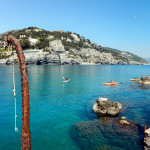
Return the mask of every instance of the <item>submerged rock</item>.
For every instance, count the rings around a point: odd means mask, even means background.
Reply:
[[[150,87],[141,86],[137,86],[142,89],[150,89]]]
[[[89,121],[81,122],[77,123],[72,127],[71,131],[71,135],[72,137],[81,149],[92,150],[99,150],[103,149],[112,150],[121,150],[123,149],[130,150],[137,149],[135,150],[142,149],[142,143],[140,137],[142,137],[143,136],[139,135],[139,128],[136,124],[131,121],[130,120],[130,125],[124,125],[120,124],[117,118],[109,118],[104,117],[99,120]]]
[[[104,115],[113,116],[117,115],[121,112],[122,106],[120,103],[116,102],[114,102],[107,99],[109,98],[101,98],[101,97],[97,99],[95,105],[94,103],[93,109],[95,113],[101,116],[101,115],[104,116]]]
[[[122,117],[119,119],[119,123],[123,125],[130,125],[131,124],[130,121],[128,121],[126,117]]]

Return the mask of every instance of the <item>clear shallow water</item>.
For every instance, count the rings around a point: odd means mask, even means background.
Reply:
[[[137,84],[129,81],[130,78],[145,76],[150,74],[150,66],[108,66],[97,66],[99,65],[91,66],[42,66],[30,65],[28,68],[29,79],[30,97],[30,122],[32,149],[34,150],[49,149],[62,150],[60,149],[71,150],[79,150],[80,148],[70,136],[70,128],[76,123],[80,121],[87,121],[96,119],[98,117],[92,112],[92,107],[97,97],[107,97],[111,100],[121,102],[126,109],[120,116],[125,116],[141,125],[145,124],[150,125],[150,89],[140,89]],[[17,97],[17,126],[19,130],[18,133],[14,131],[14,103],[12,77],[12,66],[0,66],[0,138],[0,149],[19,150],[20,148],[20,139],[22,122],[21,118],[22,114],[22,105],[20,81],[20,72],[18,66],[15,66],[15,73]],[[113,87],[107,86],[102,86],[102,83],[107,82],[112,80],[121,82],[121,84]],[[62,76],[68,77],[72,80],[67,83],[62,83]],[[129,86],[133,84],[137,86],[134,88]],[[109,145],[109,140],[107,139]]]

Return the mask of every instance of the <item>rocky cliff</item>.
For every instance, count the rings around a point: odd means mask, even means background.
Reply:
[[[132,65],[137,65],[146,63],[146,61],[138,56],[130,53],[117,50],[109,48],[103,47],[92,42],[88,39],[86,39],[78,34],[71,32],[65,32],[61,30],[59,31],[48,31],[34,27],[30,27],[25,29],[19,30],[14,30],[0,35],[0,41],[4,38],[5,34],[10,34],[16,37],[20,42],[24,50],[27,64],[28,63],[35,63],[42,64],[40,63],[49,64],[103,64],[112,64],[127,65],[125,64]],[[0,57],[0,63],[12,64],[12,57],[7,58],[10,54],[6,52],[5,53],[5,59],[1,59],[4,57]],[[17,62],[17,58],[15,58],[15,62]]]

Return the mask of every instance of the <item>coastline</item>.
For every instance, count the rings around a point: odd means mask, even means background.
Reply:
[[[45,51],[37,49],[27,49],[29,50],[24,50],[24,53],[27,65],[28,64],[32,64],[43,65],[41,64],[50,65],[150,65],[150,64],[146,64],[142,62],[131,61],[131,60],[126,61],[116,60],[112,60],[108,58],[104,60],[101,60],[93,61],[97,58],[93,58],[93,60],[83,59],[83,57],[81,60],[81,57],[67,57],[67,54],[62,54],[45,52]],[[13,59],[12,58],[11,52],[6,52],[7,57],[8,55],[11,56],[5,59],[0,59],[0,65],[4,65],[4,64],[8,65],[12,64]],[[18,63],[18,59],[15,50],[14,53],[14,62],[15,64]]]

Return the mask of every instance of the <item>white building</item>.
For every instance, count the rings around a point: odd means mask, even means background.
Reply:
[[[29,37],[29,42],[30,40],[31,45],[34,45],[39,42],[39,40],[31,37]]]
[[[25,35],[21,35],[20,34],[19,39],[25,38],[27,36]]]

